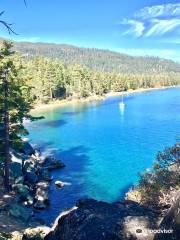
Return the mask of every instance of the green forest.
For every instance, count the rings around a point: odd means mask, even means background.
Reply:
[[[140,88],[149,88],[165,86],[172,86],[180,84],[180,64],[168,60],[151,57],[134,57],[102,50],[78,48],[66,45],[21,43],[14,43],[14,48],[15,52],[14,57],[14,64],[21,67],[18,73],[19,76],[24,78],[26,82],[31,89],[31,95],[36,102],[46,103],[52,100],[61,99],[84,98],[96,95],[103,95],[111,91],[115,92],[126,91],[131,89],[134,90]]]

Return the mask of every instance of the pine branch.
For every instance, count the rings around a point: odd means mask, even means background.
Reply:
[[[9,34],[14,33],[12,34],[18,35],[12,28],[11,26],[14,25],[12,23],[8,23],[2,20],[0,20],[0,23],[5,26],[6,30],[7,29]],[[0,16],[2,16],[3,15],[5,11],[1,11],[3,12],[0,12]]]

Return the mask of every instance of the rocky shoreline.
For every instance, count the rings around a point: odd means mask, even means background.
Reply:
[[[19,153],[11,151],[11,158],[10,175],[12,190],[9,194],[4,194],[1,188],[0,195],[0,240],[93,240],[172,240],[180,240],[180,192],[179,187],[173,191],[170,191],[171,203],[169,207],[165,209],[154,209],[149,206],[144,205],[139,202],[138,190],[136,189],[129,191],[125,200],[113,203],[108,203],[91,199],[82,199],[78,201],[74,207],[63,212],[59,216],[55,221],[52,228],[45,226],[44,222],[36,217],[35,212],[43,210],[50,204],[48,194],[50,182],[52,182],[51,171],[65,167],[64,163],[56,159],[52,156],[44,157],[28,143],[29,142],[24,140],[23,147]],[[57,180],[55,183],[58,188],[64,187],[67,184]],[[176,151],[176,157],[178,158],[180,152]]]
[[[52,181],[51,172],[56,169],[60,169],[65,167],[64,163],[56,159],[52,156],[45,157],[41,156],[38,150],[33,149],[31,145],[26,141],[23,142],[23,147],[20,152],[11,151],[10,175],[11,191],[10,193],[6,194],[3,193],[3,189],[1,189],[0,204],[0,216],[2,223],[2,225],[0,220],[0,232],[13,232],[14,228],[9,225],[13,224],[6,224],[7,216],[9,217],[9,220],[13,222],[13,219],[18,222],[18,227],[15,223],[15,228],[17,227],[17,230],[21,230],[21,224],[23,228],[40,225],[44,222],[40,219],[36,218],[35,213],[36,212],[44,209],[50,204],[48,194],[50,182]],[[3,184],[1,181],[1,187]]]

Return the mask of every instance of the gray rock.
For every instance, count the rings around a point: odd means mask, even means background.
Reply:
[[[0,232],[0,240],[8,240],[12,239],[12,234],[10,233]]]
[[[48,193],[47,189],[38,188],[36,191],[35,199],[38,201],[47,202],[48,202],[49,198],[48,197]]]
[[[24,174],[28,172],[30,172],[34,170],[35,166],[34,167],[34,162],[30,159],[26,160],[24,163],[23,170]]]
[[[49,186],[49,182],[45,181],[41,181],[36,184],[37,188],[46,189],[48,189]]]
[[[55,181],[55,185],[59,188],[62,188],[66,185],[61,181]]]
[[[15,184],[23,184],[24,182],[24,177],[22,176],[18,177],[15,179]]]
[[[35,199],[34,208],[41,210],[42,209],[46,208],[49,203],[48,190],[49,185],[48,182],[44,181],[43,181],[41,182],[40,182],[36,185],[37,187],[35,195]]]
[[[21,198],[25,200],[26,199],[28,198],[29,194],[29,189],[27,185],[19,184],[14,184],[13,187],[14,190],[19,194]]]
[[[174,203],[165,215],[158,229],[163,231],[165,230],[169,232],[167,233],[165,233],[161,232],[156,234],[155,239],[156,240],[179,240],[180,238],[180,190],[178,191],[177,191],[176,195],[174,198]]]
[[[38,201],[36,202],[35,202],[33,206],[34,206],[35,209],[39,210],[43,210],[48,206],[42,201]]]
[[[22,240],[43,240],[46,234],[47,235],[49,233],[50,229],[49,227],[41,226],[39,227],[33,228],[29,228],[24,231],[23,235]]]
[[[51,157],[46,157],[43,162],[43,167],[49,170],[50,171],[61,168],[65,167],[65,164],[60,161],[61,160],[56,160],[56,159],[50,156]]]
[[[118,203],[111,204],[97,201],[91,199],[87,200],[82,200],[77,203],[77,207],[70,211],[62,214],[60,216],[55,223],[53,227],[51,232],[46,236],[45,235],[45,240],[100,240],[134,240],[132,239],[141,240],[153,240],[153,235],[147,236],[146,231],[144,231],[141,233],[136,232],[137,228],[141,228],[145,230],[156,227],[156,223],[158,215],[150,210],[131,201],[126,201]]]
[[[29,186],[29,183],[31,185],[35,185],[36,184],[38,180],[38,176],[36,174],[34,170],[31,171],[26,173],[25,176],[25,180]]]
[[[10,208],[9,212],[11,216],[12,216],[19,219],[20,218],[22,220],[27,222],[29,219],[30,221],[30,219],[33,214],[32,210],[30,209],[28,209],[28,208],[16,203],[16,204],[11,205]]]
[[[53,179],[50,174],[50,172],[46,169],[42,168],[40,171],[40,173],[38,177],[39,181],[52,181]]]
[[[24,141],[22,145],[21,152],[22,152],[27,155],[30,156],[35,153],[35,151],[32,146],[31,146],[29,142],[25,141]]]
[[[22,176],[22,165],[20,163],[16,162],[10,162],[10,178],[12,178],[14,180],[19,177]]]

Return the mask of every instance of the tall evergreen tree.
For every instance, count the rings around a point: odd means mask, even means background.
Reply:
[[[26,86],[25,80],[20,73],[21,73],[22,66],[20,61],[18,62],[13,51],[11,51],[12,43],[4,41],[1,49],[0,50],[0,157],[3,169],[4,185],[6,190],[8,191],[10,190],[9,177],[9,164],[11,159],[10,152],[11,148],[17,149],[22,144],[21,136],[28,134],[27,130],[23,127],[23,122],[24,118],[33,120],[33,117],[28,113],[32,107],[32,100],[30,92],[30,87]]]

